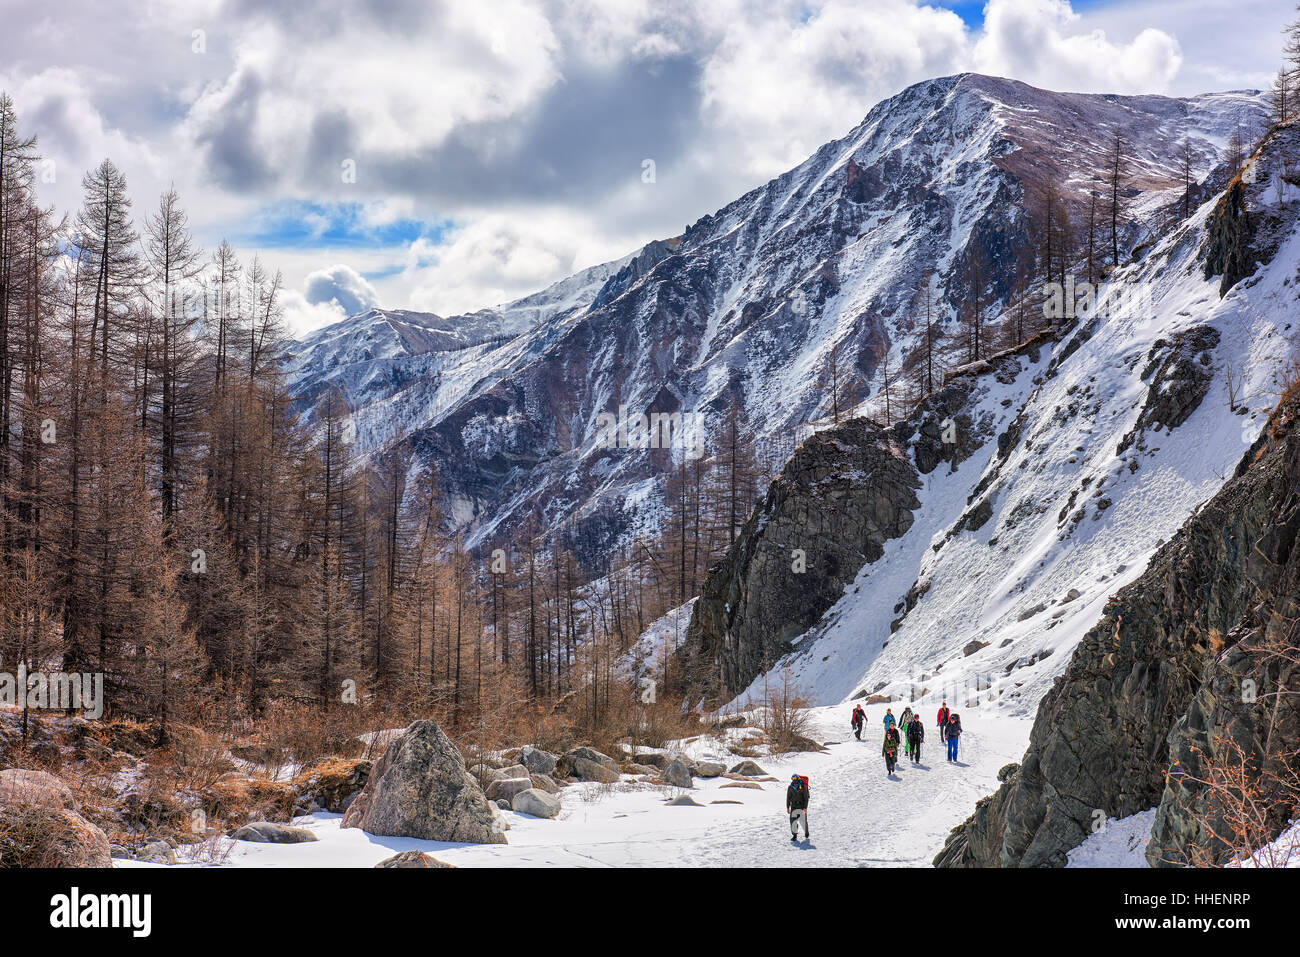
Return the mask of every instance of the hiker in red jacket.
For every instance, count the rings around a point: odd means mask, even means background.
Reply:
[[[945,741],[947,736],[946,732],[950,716],[950,710],[944,700],[937,716],[937,720],[939,731],[939,737],[941,741]]]

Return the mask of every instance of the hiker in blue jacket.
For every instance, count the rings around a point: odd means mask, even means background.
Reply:
[[[883,721],[886,731],[888,731],[896,722],[896,720],[892,713],[892,708],[887,708]]]
[[[959,739],[962,729],[959,714],[950,714],[945,730],[947,747],[947,758],[949,762],[956,762],[958,757],[958,747]]]

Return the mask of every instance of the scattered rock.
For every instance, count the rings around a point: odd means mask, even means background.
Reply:
[[[559,777],[573,777],[580,781],[607,783],[616,783],[619,779],[617,764],[609,757],[589,747],[579,747],[568,752],[557,761],[556,772]]]
[[[559,799],[546,791],[531,788],[515,794],[512,805],[514,811],[536,817],[549,819],[557,816],[561,809],[561,803]]]
[[[518,756],[518,762],[528,769],[529,773],[553,776],[555,771],[558,760],[558,756],[550,752],[529,745],[520,749]]]
[[[279,844],[313,842],[319,841],[317,835],[307,828],[290,826],[273,822],[260,821],[251,823],[239,828],[230,835],[234,840],[256,843],[274,843]]]
[[[680,760],[673,760],[664,771],[664,781],[671,786],[681,788],[689,788],[693,786],[691,773],[687,765]]]
[[[746,760],[737,764],[731,768],[729,773],[747,776],[762,776],[768,773],[751,760]]]
[[[447,868],[454,869],[456,866],[441,861],[426,853],[416,850],[407,850],[385,859],[373,866],[377,868]]]
[[[725,765],[715,762],[704,761],[698,764],[695,770],[695,775],[702,778],[715,778],[726,772]]]
[[[539,773],[533,773],[529,779],[533,788],[538,789],[553,794],[558,793],[561,789],[559,784],[552,778],[548,775]]]
[[[515,795],[532,787],[532,781],[527,775],[523,777],[495,780],[488,784],[485,794],[489,801],[499,801],[503,799],[508,803],[512,800]]]
[[[154,841],[144,845],[134,858],[139,861],[156,864],[173,865],[177,863],[177,859],[174,849],[164,841]],[[314,834],[311,839],[316,840]]]
[[[704,806],[695,801],[690,795],[681,795],[666,802],[666,806],[681,806],[702,807]]]
[[[660,770],[666,770],[667,767],[671,760],[670,755],[659,753],[642,753],[635,755],[634,759],[637,763]]]

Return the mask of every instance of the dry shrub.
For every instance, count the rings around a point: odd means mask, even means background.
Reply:
[[[759,725],[766,735],[774,752],[804,751],[819,749],[811,739],[811,720],[807,705],[787,666],[783,670],[779,681],[774,688],[765,679],[763,700],[757,711],[760,717]]]
[[[93,838],[84,818],[65,808],[31,804],[0,807],[0,868],[48,868],[86,866],[91,863],[97,838]]]

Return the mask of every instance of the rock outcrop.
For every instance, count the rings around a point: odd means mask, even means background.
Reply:
[[[696,676],[695,697],[738,693],[791,649],[791,642],[809,629],[837,601],[865,563],[879,559],[886,542],[903,534],[912,525],[920,481],[915,467],[887,431],[861,418],[812,436],[800,446],[741,531],[736,544],[707,577],[683,645],[684,674]]]
[[[1254,650],[1259,644],[1295,642],[1300,551],[1294,547],[1300,528],[1300,433],[1294,422],[1300,403],[1293,400],[1280,408],[1230,480],[1152,559],[1145,575],[1112,597],[1101,620],[1080,642],[1066,671],[1042,700],[1022,764],[1005,768],[1000,790],[979,803],[973,816],[952,832],[936,866],[1061,866],[1100,817],[1119,818],[1160,805],[1147,853],[1152,864],[1221,860],[1229,851],[1208,837],[1201,822],[1216,812],[1216,799],[1196,781],[1207,773],[1202,761],[1226,750],[1231,740],[1256,761],[1245,777],[1267,788],[1258,768],[1276,754],[1300,748],[1300,720],[1293,696],[1277,696],[1278,687],[1300,688],[1287,657],[1269,659]],[[1255,702],[1241,692],[1248,679]]]
[[[433,720],[423,720],[414,722],[375,765],[365,787],[352,802],[341,823],[344,828],[359,827],[372,834],[464,843],[506,843],[506,837],[475,779],[467,772],[462,754]]]

